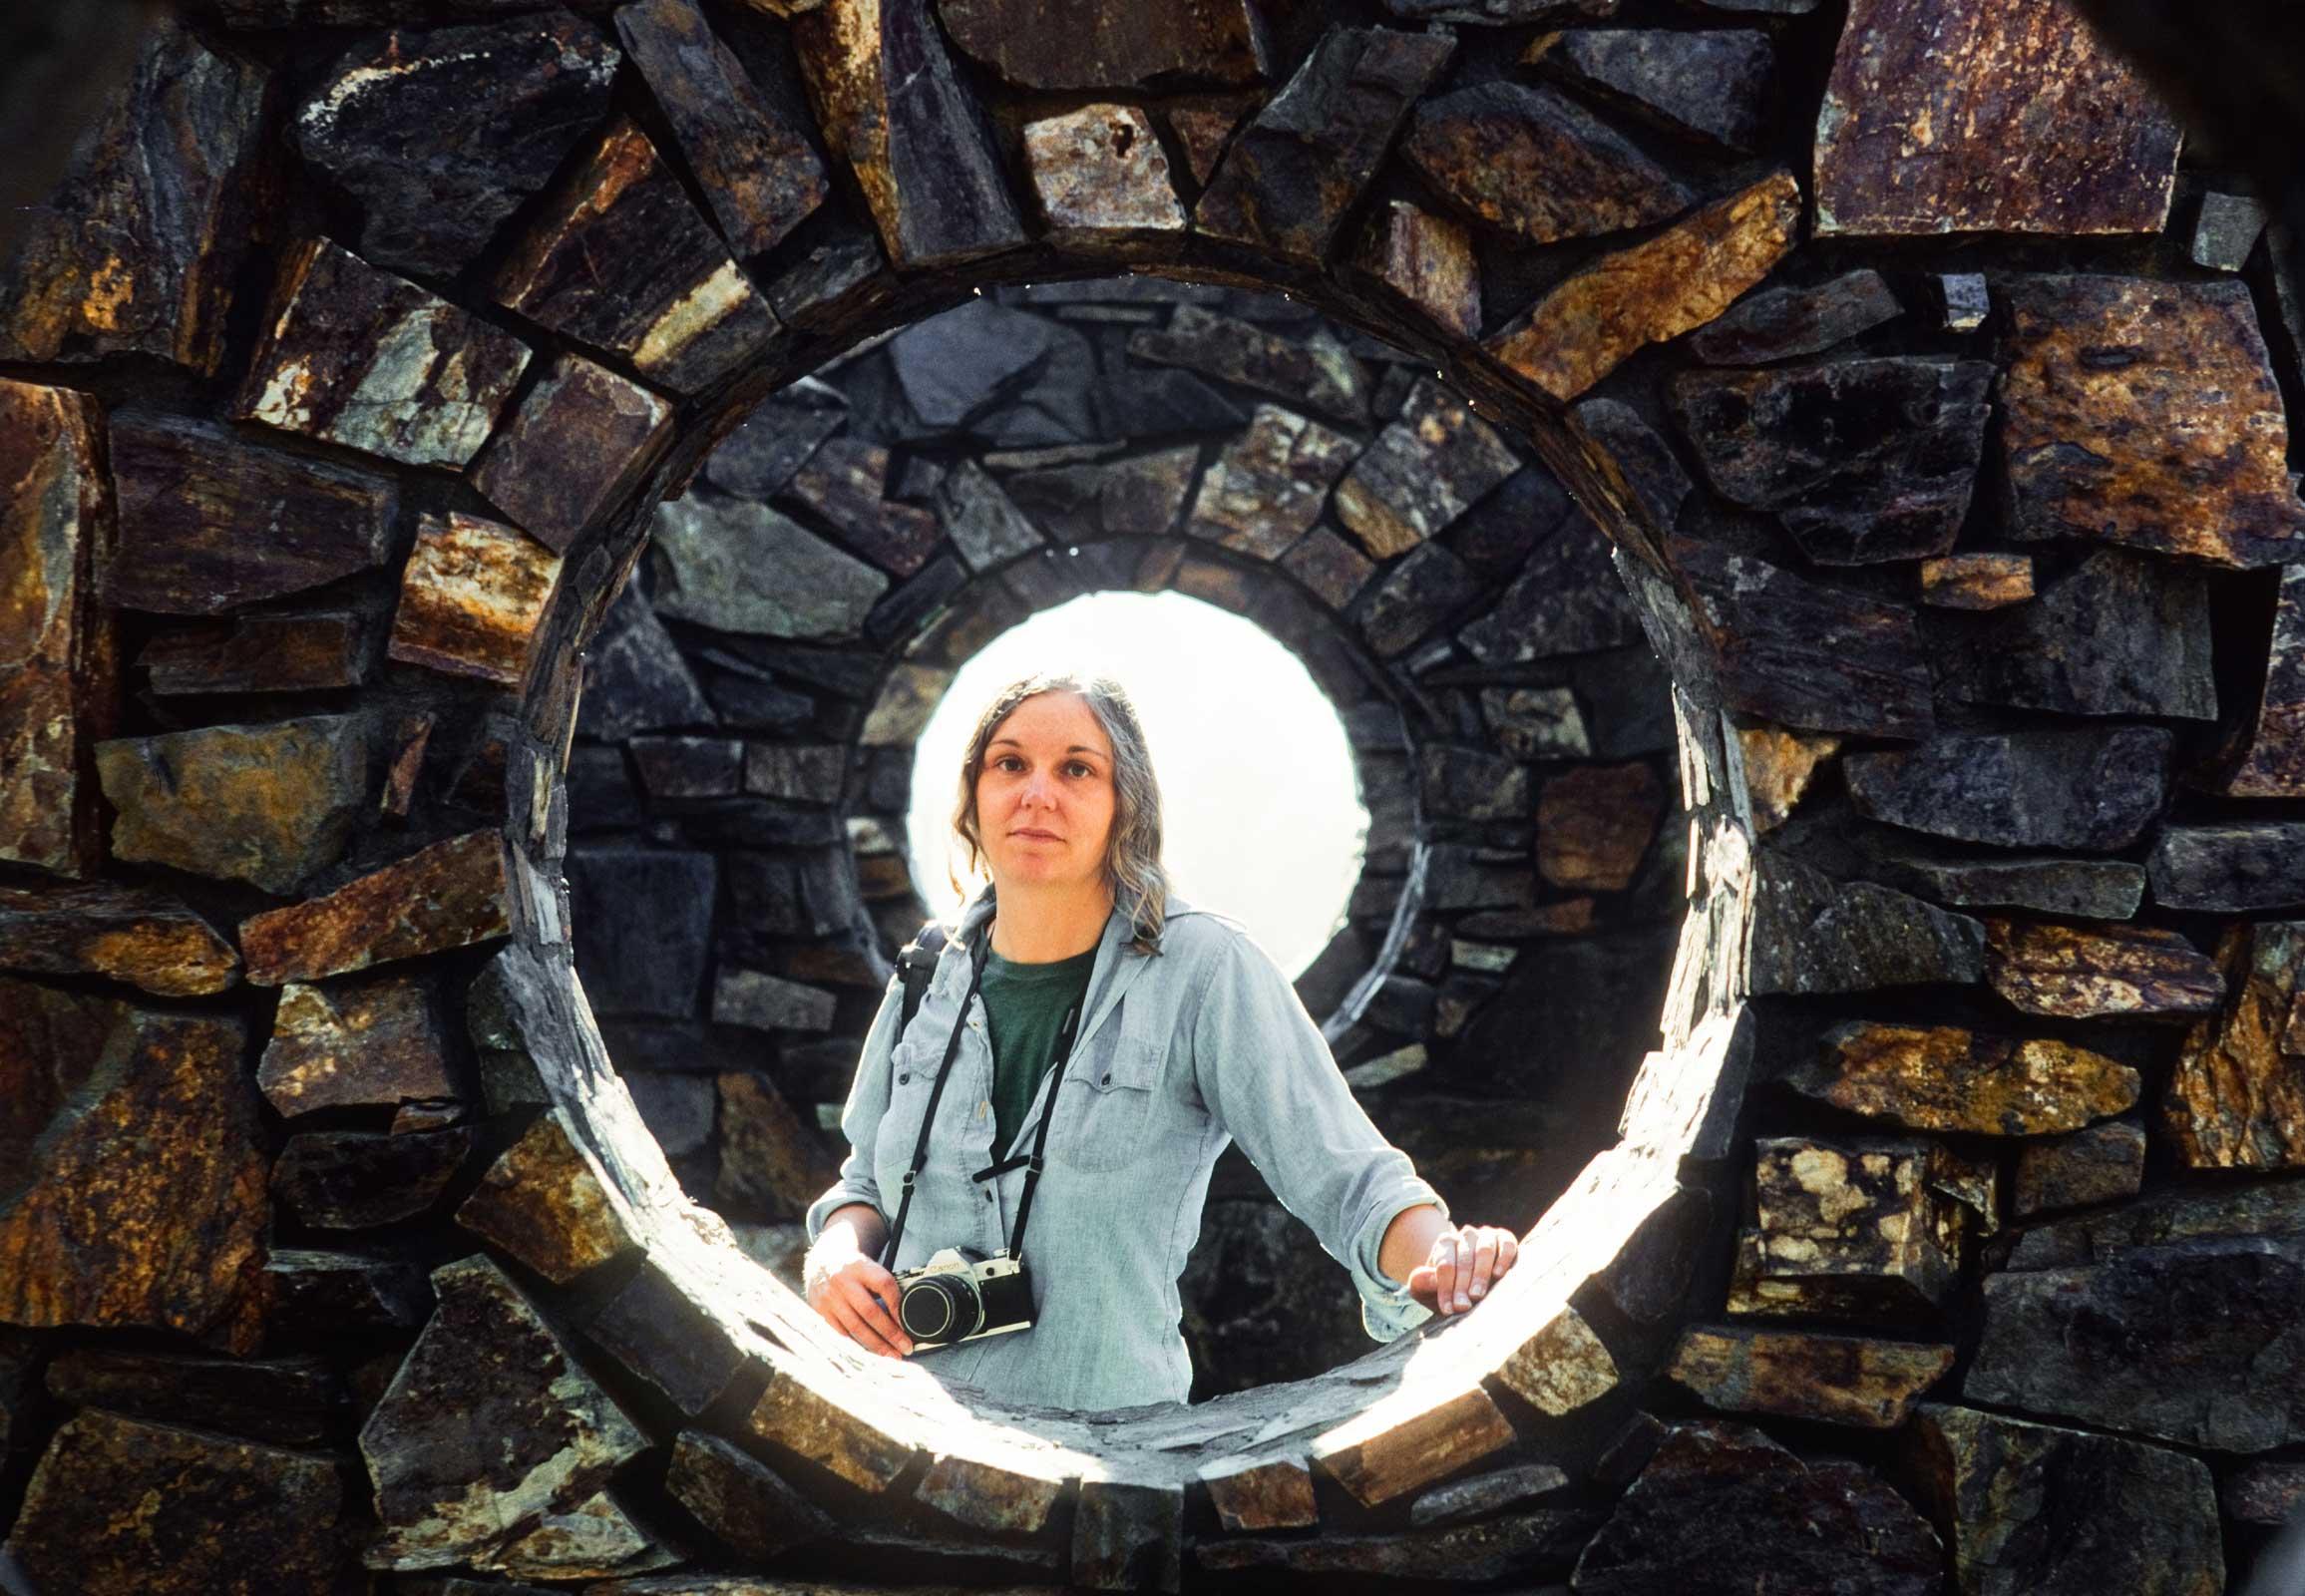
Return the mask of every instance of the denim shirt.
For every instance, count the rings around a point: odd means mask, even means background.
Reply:
[[[1389,1341],[1431,1316],[1378,1268],[1379,1243],[1395,1215],[1421,1203],[1447,1208],[1362,1111],[1288,980],[1236,921],[1170,897],[1157,957],[1130,950],[1128,918],[1116,908],[1097,949],[1081,1022],[1061,1082],[1025,1243],[1036,1313],[1033,1328],[914,1355],[941,1380],[1018,1401],[1088,1410],[1185,1399],[1192,1380],[1177,1283],[1197,1238],[1213,1164],[1235,1138],[1279,1197],[1352,1277],[1370,1336]],[[812,1245],[835,1209],[869,1203],[892,1222],[936,1075],[970,979],[968,947],[993,908],[989,888],[967,907],[900,1040],[901,986],[893,979],[866,1041],[841,1123],[850,1147],[836,1184],[810,1205],[805,1224]],[[893,1268],[915,1269],[942,1247],[1000,1250],[1023,1187],[1023,1167],[980,1183],[969,1177],[994,1161],[990,1056],[980,999],[971,1002]],[[1044,1077],[1010,1150],[1026,1152],[1049,1089]]]

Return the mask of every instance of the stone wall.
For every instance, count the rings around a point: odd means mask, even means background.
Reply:
[[[2289,459],[2301,320],[2246,204],[2067,12],[2012,0],[1773,0],[1765,9],[1398,0],[1358,7],[830,0],[538,12],[515,0],[213,0],[160,31],[0,288],[0,515],[12,602],[0,607],[0,1511],[14,1575],[45,1591],[460,1590],[507,1581],[610,1593],[997,1583],[1102,1589],[1567,1580],[1576,1591],[2216,1591],[2300,1494],[2300,1023],[2299,507]],[[768,631],[837,619],[894,651],[952,625],[973,496],[885,490],[855,549],[743,512],[706,537],[707,460],[765,399],[836,353],[991,287],[1128,270],[1286,291],[1426,361],[1479,419],[1532,451],[1600,529],[1673,686],[1689,906],[1656,1029],[1607,1145],[1530,1227],[1522,1264],[1481,1307],[1315,1378],[1152,1413],[968,1412],[915,1369],[867,1367],[689,1199],[618,1075],[572,963],[569,767],[583,674],[631,651],[606,614],[645,549],[816,559],[808,580],[759,595]],[[1403,639],[1408,676],[1455,692],[1563,592],[1558,535],[1483,572],[1374,413],[1322,501],[1374,568],[1347,626],[1461,569],[1461,603],[1514,618]],[[758,971],[845,1000],[840,926],[800,868],[768,873],[827,966]],[[1241,591],[1305,545],[1169,542]],[[824,779],[816,761],[744,758],[740,797]],[[834,696],[899,714],[909,676],[877,674]]]

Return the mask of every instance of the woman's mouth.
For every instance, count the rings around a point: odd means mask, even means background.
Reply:
[[[1053,833],[1035,829],[1022,828],[1011,831],[1010,837],[1054,842],[1062,840]]]

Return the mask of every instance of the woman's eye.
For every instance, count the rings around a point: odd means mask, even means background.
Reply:
[[[1067,767],[1068,772],[1076,777],[1085,778],[1094,776],[1095,768],[1080,761],[1073,761]]]

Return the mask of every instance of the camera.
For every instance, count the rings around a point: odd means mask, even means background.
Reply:
[[[1003,1253],[988,1259],[962,1249],[947,1248],[935,1252],[923,1266],[895,1274],[899,1289],[898,1318],[919,1352],[973,1339],[1031,1328],[1033,1306],[1030,1279],[1021,1261]]]

